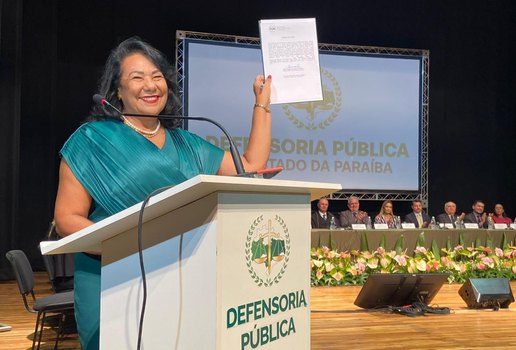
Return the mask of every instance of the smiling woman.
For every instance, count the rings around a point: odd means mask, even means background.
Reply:
[[[122,62],[120,82],[117,95],[123,106],[121,110],[125,113],[131,113],[155,115],[159,114],[166,106],[168,93],[167,88],[167,84],[162,73],[150,59],[139,53],[136,53],[126,57]]]
[[[122,62],[120,84],[118,88],[118,98],[122,103],[122,112],[129,114],[139,114],[158,115],[166,106],[168,94],[167,88],[167,84],[162,73],[150,59],[139,53],[135,53],[125,58]],[[155,118],[141,118],[123,117],[123,122],[137,132],[148,138],[160,148],[162,147],[165,139],[165,133],[159,131],[162,130],[160,121]]]
[[[67,141],[61,150],[60,178],[55,208],[55,219],[58,231],[61,236],[69,235],[144,200],[148,194],[161,187],[178,184],[199,174],[215,174],[230,175],[235,173],[234,163],[229,153],[209,143],[198,136],[179,128],[177,122],[158,118],[159,114],[175,114],[177,110],[173,70],[161,53],[153,47],[137,38],[129,38],[114,49],[107,60],[98,93],[106,98],[107,102],[129,116],[117,115],[115,109],[104,110],[100,104],[95,105],[88,122],[79,127]],[[99,349],[100,287],[100,257],[97,251],[76,255],[75,268],[75,311],[80,341],[82,349]],[[242,159],[248,171],[255,171],[265,167],[269,154],[271,138],[271,119],[268,111],[271,79],[257,76],[253,84],[256,105],[264,105],[268,108],[254,108],[252,124],[248,147]],[[147,114],[149,118],[131,118],[129,114]]]
[[[393,229],[398,228],[401,224],[400,220],[398,216],[394,215],[393,208],[393,204],[391,200],[385,200],[382,204],[379,214],[375,218],[375,224],[387,224],[388,229]]]
[[[121,65],[121,73],[120,82],[117,95],[122,104],[122,113],[135,114],[158,115],[165,108],[168,97],[167,84],[163,74],[155,64],[143,54],[135,53],[124,58]],[[138,118],[122,116],[123,123],[147,138],[159,148],[163,147],[165,140],[165,133],[158,118]]]

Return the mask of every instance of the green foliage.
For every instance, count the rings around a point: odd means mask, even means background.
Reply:
[[[451,238],[449,235],[447,238],[446,244],[446,248],[448,251],[453,249],[452,248]]]
[[[492,237],[490,233],[488,231],[486,237],[486,242],[485,246],[488,247],[490,247],[492,249],[494,248],[493,243]]]
[[[433,239],[431,244],[431,248],[432,252],[436,258],[439,258],[440,256],[440,250],[435,239]]]
[[[403,249],[404,245],[404,235],[402,234],[401,233],[395,244],[394,249],[397,254],[400,254]]]
[[[369,251],[369,247],[368,240],[366,232],[362,232],[361,237],[361,243],[360,247],[361,251]]]
[[[332,237],[331,232],[329,233],[330,247],[333,250],[337,249],[336,248],[336,244]]]
[[[386,237],[384,233],[381,237],[379,244],[379,247],[381,247],[385,249],[386,247]]]
[[[424,247],[425,245],[425,234],[423,230],[418,236],[416,243],[416,247]]]

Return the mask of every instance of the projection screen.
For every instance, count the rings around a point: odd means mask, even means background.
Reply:
[[[271,106],[273,122],[273,139],[269,167],[282,166],[285,170],[276,177],[282,179],[341,183],[345,192],[376,193],[404,195],[409,199],[415,197],[426,199],[426,95],[428,51],[320,44],[320,58],[324,101],[288,104]],[[262,72],[262,61],[259,39],[213,35],[196,35],[180,32],[178,36],[178,63],[184,115],[211,117],[226,127],[243,154],[248,140],[254,99],[252,83],[256,75]],[[188,129],[220,147],[228,148],[227,140],[219,130],[207,123],[192,122],[187,125]]]

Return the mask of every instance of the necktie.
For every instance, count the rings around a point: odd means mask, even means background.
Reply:
[[[452,215],[450,215],[449,218],[450,218],[450,222],[453,223],[454,223],[454,220]]]
[[[421,214],[417,213],[419,214],[416,214],[418,225],[419,229],[420,228],[423,226],[422,217],[421,219]]]
[[[480,226],[481,220],[481,219],[480,215],[476,215],[477,219],[477,222]]]
[[[357,215],[358,213],[357,212],[353,212],[352,214],[355,222],[356,220],[357,222]]]
[[[327,219],[327,215],[325,214],[323,214],[323,219],[326,220]]]

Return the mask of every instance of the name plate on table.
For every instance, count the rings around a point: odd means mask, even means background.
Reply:
[[[494,225],[494,229],[498,230],[502,230],[507,229],[507,224],[503,223],[495,223]]]
[[[467,229],[478,229],[479,227],[480,226],[476,223],[464,223],[464,228]]]
[[[366,230],[366,225],[364,224],[352,224],[351,226],[353,230]]]
[[[388,225],[384,223],[375,223],[374,226],[375,229],[389,229]]]
[[[402,228],[403,229],[414,229],[416,228],[414,223],[403,223],[401,224]]]
[[[454,229],[454,227],[452,223],[445,223],[444,226],[446,229]]]
[[[511,223],[509,226],[511,229],[516,230],[516,223]]]

